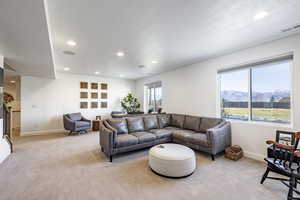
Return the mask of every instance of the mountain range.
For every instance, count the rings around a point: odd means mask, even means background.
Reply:
[[[252,101],[255,102],[268,102],[272,101],[277,102],[284,98],[289,98],[290,96],[290,91],[286,90],[276,90],[272,92],[257,92],[255,90],[252,94]],[[221,96],[224,100],[232,102],[239,102],[248,101],[249,96],[248,92],[239,91],[231,90],[226,90],[221,92]]]

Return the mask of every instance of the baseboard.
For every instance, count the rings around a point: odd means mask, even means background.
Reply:
[[[43,130],[35,131],[21,132],[20,135],[22,136],[26,136],[41,135],[45,135],[59,133],[66,133],[66,130],[64,129],[51,129],[49,130]]]
[[[264,155],[251,152],[249,152],[245,151],[244,154],[245,157],[253,159],[259,161],[264,161],[265,156]]]

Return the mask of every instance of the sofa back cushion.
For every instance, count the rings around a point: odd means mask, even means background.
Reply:
[[[72,113],[68,114],[68,116],[71,120],[76,121],[78,121],[82,119],[81,113]]]
[[[221,123],[224,120],[217,118],[201,117],[200,127],[200,131],[202,132],[206,132],[206,130],[214,127]]]
[[[185,119],[183,128],[186,129],[197,131],[199,131],[200,125],[200,117],[192,116],[187,116],[189,115],[185,116]]]
[[[143,118],[144,120],[144,129],[146,130],[157,129],[159,127],[158,124],[158,120],[156,116],[154,115],[152,116],[148,116]]]
[[[117,134],[128,134],[128,131],[126,119],[122,118],[110,118],[112,119],[107,119],[107,121],[109,124],[110,125],[115,129],[117,130]]]
[[[162,114],[164,115],[157,115],[158,122],[159,124],[159,128],[164,128],[170,125],[170,115],[166,114]]]
[[[185,119],[185,115],[179,114],[172,114],[171,117],[171,124],[169,125],[174,126],[179,128],[183,128],[184,123]]]
[[[130,118],[126,118],[128,127],[128,131],[131,132],[135,132],[144,131],[144,125],[143,118],[141,117],[128,117]]]

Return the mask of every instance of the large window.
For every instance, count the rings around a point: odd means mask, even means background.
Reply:
[[[219,72],[220,88],[220,93],[221,115],[222,118],[243,120],[283,123],[290,123],[291,119],[291,65],[292,57],[288,56],[274,61],[262,62],[258,64],[251,65],[232,70],[224,71]]]
[[[146,84],[145,87],[146,96],[145,97],[146,107],[146,111],[149,112],[158,112],[158,111],[162,106],[162,86],[161,82],[153,82],[155,83]]]

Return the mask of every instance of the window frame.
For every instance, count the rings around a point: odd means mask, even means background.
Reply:
[[[161,88],[161,94],[162,92],[162,81],[156,81],[144,85],[144,112],[148,112],[149,108],[150,108],[151,98],[152,91],[151,90],[153,89],[154,107],[154,112],[157,112],[158,107],[156,97],[156,88]],[[162,108],[162,95],[161,98],[161,105],[160,105]]]
[[[253,115],[252,114],[252,72],[253,68],[263,67],[264,66],[260,66],[259,62],[253,62],[253,64],[249,64],[245,67],[241,65],[237,67],[232,67],[224,70],[217,71],[217,103],[216,108],[217,114],[216,116],[223,119],[227,121],[234,122],[243,123],[260,124],[270,126],[277,126],[282,127],[293,128],[294,126],[294,113],[293,82],[294,77],[293,76],[293,69],[294,71],[293,64],[294,60],[293,58],[293,54],[288,54],[284,56],[290,55],[288,56],[292,58],[281,59],[283,60],[281,60],[277,58],[268,59],[268,63],[270,63],[270,64],[282,61],[289,61],[289,68],[290,78],[289,82],[290,82],[289,86],[290,90],[290,121],[289,123],[285,123],[266,121],[258,121],[252,120]],[[247,68],[248,72],[248,120],[231,119],[227,118],[222,118],[221,113],[222,108],[221,107],[221,103],[222,99],[221,94],[221,77],[222,73],[237,71],[242,70]],[[264,60],[262,60],[261,63],[264,63]]]

